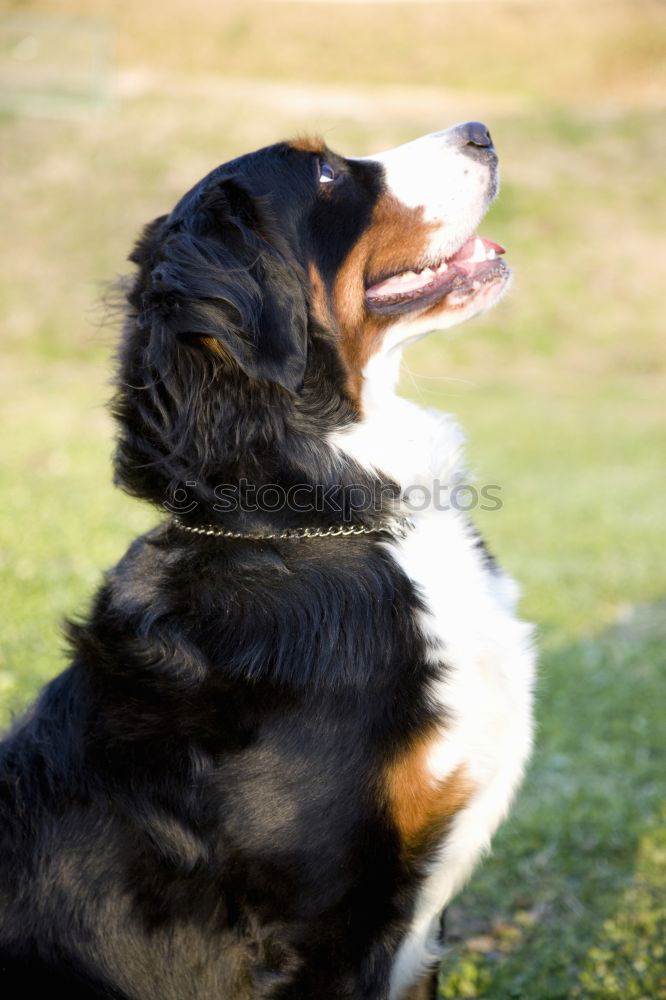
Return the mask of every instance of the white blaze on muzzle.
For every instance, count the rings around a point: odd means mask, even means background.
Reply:
[[[434,263],[457,252],[476,228],[498,190],[498,175],[497,158],[491,143],[485,148],[469,141],[469,125],[463,124],[425,136],[400,146],[363,159],[382,165],[387,193],[407,207],[420,210],[424,221],[434,223],[435,227],[426,255]]]

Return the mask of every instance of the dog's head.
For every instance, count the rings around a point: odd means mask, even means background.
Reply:
[[[125,341],[118,412],[131,453],[131,396],[153,422],[146,435],[155,454],[164,452],[164,434],[172,454],[186,447],[183,420],[205,422],[207,438],[221,426],[213,411],[237,396],[276,400],[284,410],[314,413],[324,394],[339,396],[336,411],[359,412],[364,370],[371,358],[427,331],[460,322],[494,305],[507,285],[510,271],[499,256],[503,248],[474,234],[498,188],[497,157],[486,127],[478,123],[466,123],[422,138],[378,155],[359,159],[341,157],[317,139],[273,145],[220,166],[195,186],[170,213],[148,226],[131,258],[140,268],[130,296],[131,311]],[[326,377],[322,376],[322,354],[327,356]]]

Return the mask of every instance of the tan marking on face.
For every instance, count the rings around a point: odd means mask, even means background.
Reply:
[[[310,303],[310,307],[313,318],[322,326],[329,329],[333,320],[330,309],[324,279],[314,263],[310,262],[308,268],[308,273],[311,291]]]
[[[332,302],[341,337],[341,351],[351,374],[351,391],[354,396],[360,396],[363,370],[368,360],[379,347],[386,329],[395,321],[390,317],[373,315],[367,311],[365,301],[366,282],[413,268],[422,258],[435,225],[424,221],[422,210],[406,207],[388,193],[377,201],[370,224],[345,259],[336,278],[332,296]]]
[[[321,137],[314,135],[304,135],[298,137],[289,143],[292,148],[302,152],[311,153],[319,155],[323,154],[326,149],[325,143]]]
[[[426,765],[431,743],[438,737],[438,730],[431,730],[427,737],[414,744],[399,758],[391,764],[385,773],[385,785],[390,814],[399,833],[405,850],[409,851],[443,830],[454,815],[466,805],[474,789],[464,764],[460,765],[446,779],[435,781]]]

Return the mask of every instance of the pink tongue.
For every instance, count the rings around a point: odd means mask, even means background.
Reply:
[[[474,252],[475,245],[477,238],[480,238],[486,250],[493,249],[498,256],[506,252],[504,247],[497,243],[474,234],[466,241],[460,249],[453,257],[449,258],[449,261],[460,261],[465,260],[472,256]]]
[[[424,274],[420,275],[414,272],[401,275],[396,275],[372,286],[368,289],[368,293],[372,296],[377,295],[385,296],[395,294],[405,294],[419,289],[430,283],[433,279],[433,274]]]
[[[430,284],[434,279],[433,273],[429,271],[421,274],[413,272],[404,272],[393,276],[368,288],[366,293],[369,298],[408,294],[418,290]],[[477,238],[481,240],[486,251],[493,249],[498,256],[506,252],[503,246],[497,243],[478,236],[474,233],[463,245],[456,254],[449,258],[447,263],[462,265],[474,255]],[[461,268],[466,273],[470,273],[470,267],[474,268],[474,264]],[[446,268],[440,273],[440,277],[446,274]]]

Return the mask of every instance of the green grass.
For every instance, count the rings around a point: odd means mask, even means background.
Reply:
[[[503,509],[478,516],[491,545],[524,588],[523,614],[538,625],[541,652],[536,752],[523,790],[489,857],[451,908],[451,951],[442,971],[441,996],[525,1000],[653,1000],[666,995],[666,820],[663,789],[666,755],[662,707],[666,662],[666,575],[663,558],[665,345],[663,323],[666,110],[654,97],[663,45],[663,9],[648,3],[590,5],[605,15],[561,3],[539,13],[514,4],[505,22],[452,4],[443,15],[424,5],[406,26],[398,8],[339,9],[285,5],[274,15],[293,48],[268,47],[267,4],[245,13],[230,3],[195,53],[183,20],[149,19],[152,5],[98,4],[117,24],[120,67],[164,74],[158,87],[139,85],[110,112],[76,120],[0,118],[4,228],[13,233],[12,251],[0,272],[3,337],[0,401],[3,435],[0,577],[3,603],[0,673],[0,710],[5,720],[65,663],[59,621],[83,610],[102,572],[157,515],[111,487],[112,428],[104,409],[115,333],[99,304],[104,281],[125,270],[125,258],[139,225],[164,210],[212,164],[285,134],[320,129],[340,152],[370,152],[466,117],[488,118],[503,160],[503,190],[482,231],[506,245],[516,276],[513,290],[496,311],[462,330],[433,336],[410,349],[403,385],[407,395],[458,414],[468,432],[470,462],[479,482],[500,485]],[[292,85],[279,100],[267,89],[201,79],[214,71],[216,50],[226,77],[259,74]],[[349,57],[377,31],[377,57],[345,77],[340,37],[355,24]],[[492,38],[512,54],[510,60],[492,61]],[[459,91],[438,90],[440,70]],[[446,66],[436,64],[446,34]],[[592,103],[565,102],[575,91]],[[336,86],[359,86],[353,97]]]
[[[461,936],[444,968],[444,997],[525,998],[656,998],[666,995],[666,835],[662,777],[666,750],[662,715],[665,606],[627,610],[622,623],[571,643],[546,642],[541,666],[538,748],[515,812],[498,837],[493,855],[456,902],[451,921],[455,938]]]

